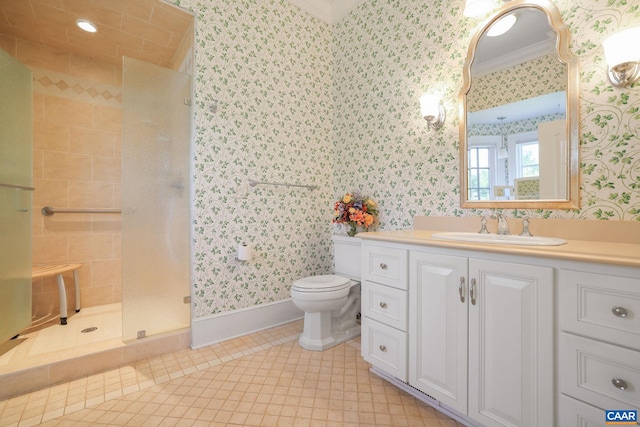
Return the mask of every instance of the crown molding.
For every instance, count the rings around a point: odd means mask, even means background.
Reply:
[[[289,0],[289,2],[317,18],[331,25],[337,23],[353,9],[360,4],[364,0]]]

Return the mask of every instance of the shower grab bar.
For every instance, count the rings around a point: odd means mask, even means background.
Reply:
[[[33,191],[36,189],[32,187],[18,185],[10,184],[0,183],[0,187],[3,187],[17,189],[29,191]]]
[[[51,216],[57,213],[104,213],[111,214],[122,213],[121,209],[55,209],[52,207],[44,206],[41,211],[42,215],[47,216]]]
[[[251,179],[250,178],[249,183],[250,187],[254,187],[257,185],[270,185],[277,186],[298,187],[307,188],[315,190],[318,189],[318,186],[314,185],[290,184],[292,183],[282,183],[270,182],[258,181]]]

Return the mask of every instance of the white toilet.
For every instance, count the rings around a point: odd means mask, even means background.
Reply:
[[[311,276],[300,279],[294,282],[291,289],[292,302],[296,307],[305,312],[304,319],[304,329],[299,340],[300,346],[308,350],[322,351],[360,335],[360,284],[361,270],[360,249],[361,241],[358,237],[338,236],[333,236],[335,266],[334,270],[335,274]]]

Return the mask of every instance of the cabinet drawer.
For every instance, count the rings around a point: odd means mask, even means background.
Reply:
[[[362,246],[362,279],[371,281],[401,289],[407,290],[407,281],[408,258],[407,251],[403,249],[390,248],[374,246],[366,244]]]
[[[581,402],[565,395],[561,395],[559,402],[559,426],[566,427],[602,427],[605,420],[605,411],[599,408]]]
[[[640,278],[633,278],[589,273],[567,270],[560,270],[559,297],[559,323],[562,330],[600,339],[640,350]]]
[[[640,409],[640,352],[631,350],[561,332],[559,346],[559,359],[560,367],[559,374],[560,392],[605,409]]]
[[[407,331],[407,291],[378,284],[364,280],[362,288],[362,315],[370,318],[403,331]]]
[[[381,370],[405,382],[407,381],[408,356],[407,351],[407,334],[404,332],[367,318],[363,318],[361,328],[361,348],[363,358],[370,363]]]

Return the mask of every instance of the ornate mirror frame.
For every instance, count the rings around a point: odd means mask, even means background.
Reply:
[[[580,207],[579,200],[579,144],[578,129],[579,125],[578,108],[578,97],[579,72],[577,58],[570,53],[569,46],[570,33],[555,5],[548,0],[514,0],[504,5],[484,22],[477,30],[471,40],[463,70],[463,86],[459,96],[460,132],[460,176],[461,208],[468,208],[576,209]],[[560,62],[566,65],[567,69],[566,106],[567,164],[565,164],[567,181],[567,199],[511,200],[468,200],[468,139],[467,116],[467,96],[471,88],[471,69],[475,58],[476,50],[481,37],[490,27],[504,15],[521,8],[534,8],[540,10],[546,15],[549,24],[556,34],[556,53]]]

